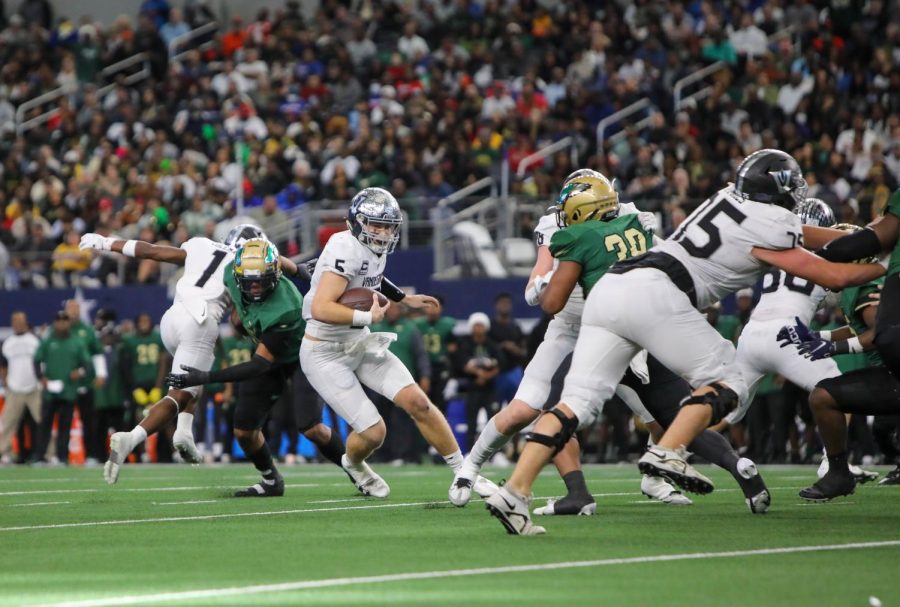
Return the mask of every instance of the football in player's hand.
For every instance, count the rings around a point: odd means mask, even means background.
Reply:
[[[388,300],[384,295],[366,287],[349,288],[344,292],[338,300],[339,303],[355,310],[368,311],[371,309],[373,301],[373,294],[377,293],[379,305],[383,306],[388,304]]]

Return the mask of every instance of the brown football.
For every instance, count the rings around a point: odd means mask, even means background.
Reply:
[[[387,304],[388,300],[384,295],[366,287],[349,288],[344,292],[338,300],[339,303],[355,310],[365,311],[369,311],[372,306],[373,293],[377,293],[379,303],[382,307]]]

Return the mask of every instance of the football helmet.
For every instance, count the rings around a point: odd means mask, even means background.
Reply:
[[[260,228],[251,224],[239,224],[230,230],[222,243],[228,247],[233,251],[235,251],[245,244],[248,240],[255,239],[262,239],[267,240],[266,236]]]
[[[276,288],[282,273],[280,255],[275,245],[262,238],[255,238],[245,242],[235,253],[233,269],[235,280],[245,302],[259,302],[265,300]]]
[[[775,149],[762,149],[746,157],[738,167],[734,190],[735,194],[741,198],[791,209],[805,200],[808,188],[799,165],[788,153]]]
[[[364,189],[355,195],[351,201],[347,219],[347,225],[353,235],[365,246],[378,255],[392,253],[400,239],[400,230],[403,220],[401,209],[393,195],[381,188],[372,187]]]
[[[834,225],[836,221],[833,211],[829,205],[820,199],[816,198],[807,198],[794,209],[794,213],[799,216],[803,224],[808,225],[822,227],[830,227]]]
[[[553,209],[556,214],[557,225],[561,228],[591,220],[608,221],[617,218],[619,210],[619,197],[612,184],[607,178],[598,173],[597,176],[583,176],[568,181],[563,187],[559,196],[557,204]]]
[[[603,175],[597,171],[587,168],[582,168],[574,171],[567,176],[563,183],[564,186],[571,181],[578,178],[583,177],[588,177],[603,178]]]

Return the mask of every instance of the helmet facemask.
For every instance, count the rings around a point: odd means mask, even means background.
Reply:
[[[402,220],[394,220],[376,219],[360,214],[356,217],[361,229],[357,236],[359,241],[375,253],[379,255],[393,253],[399,241]]]
[[[244,303],[258,303],[269,297],[277,286],[281,275],[281,268],[280,257],[277,249],[273,244],[261,239],[250,239],[235,253],[234,270],[234,276]]]
[[[402,212],[395,198],[387,191],[381,188],[366,188],[358,193],[351,202],[347,222],[351,232],[361,243],[377,255],[388,254],[394,251],[400,238],[400,230],[403,220]]]

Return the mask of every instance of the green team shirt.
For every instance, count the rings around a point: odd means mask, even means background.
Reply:
[[[869,295],[874,292],[878,292],[879,286],[884,284],[884,276],[863,285],[844,289],[841,294],[840,306],[849,326],[857,336],[862,334],[869,329],[862,317],[862,311],[873,303],[868,300]],[[884,363],[876,349],[864,353],[870,366],[879,366]]]
[[[233,263],[229,263],[224,272],[224,282],[245,329],[256,344],[260,336],[267,332],[284,332],[288,334],[284,346],[277,352],[272,352],[277,364],[291,364],[297,362],[301,343],[305,330],[305,322],[302,317],[303,297],[290,280],[282,275],[273,293],[261,303],[244,303],[234,278]]]
[[[120,364],[121,364],[121,358],[122,344],[117,344],[104,353],[106,358],[108,371],[108,377],[102,388],[95,390],[94,403],[96,409],[103,409],[120,408],[124,406],[125,395]]]
[[[90,356],[82,339],[72,331],[64,338],[59,337],[52,331],[40,344],[35,354],[35,361],[44,364],[44,374],[48,380],[62,380],[63,388],[61,392],[53,393],[48,396],[58,397],[68,401],[73,401],[76,397],[80,382],[70,380],[70,375],[73,370],[80,368],[88,369],[91,365]]]
[[[898,238],[891,255],[887,272],[887,277],[899,273],[900,273],[900,238]],[[900,188],[898,188],[890,197],[883,212],[885,214],[890,213],[900,218]]]
[[[73,320],[71,326],[70,332],[80,339],[87,349],[89,361],[94,356],[103,353],[104,349],[94,328],[82,322]],[[86,366],[86,375],[78,383],[81,393],[86,389],[92,389],[93,381],[95,377],[95,371],[92,363]]]
[[[579,283],[583,289],[586,298],[590,290],[615,262],[642,254],[648,250],[652,243],[653,234],[641,226],[637,214],[622,215],[612,221],[589,221],[567,227],[557,232],[552,236],[549,249],[552,255],[561,261],[573,261],[579,263],[582,267]]]
[[[131,364],[131,374],[136,387],[151,387],[156,385],[159,375],[159,365],[164,347],[158,331],[154,330],[147,334],[135,333],[124,338],[122,344],[123,353],[127,356]]]
[[[419,318],[413,321],[421,334],[423,339],[425,349],[433,366],[436,365],[448,365],[448,344],[452,341],[453,331],[457,322],[449,317],[444,316],[439,318],[433,323],[429,322],[428,318],[424,317]]]

